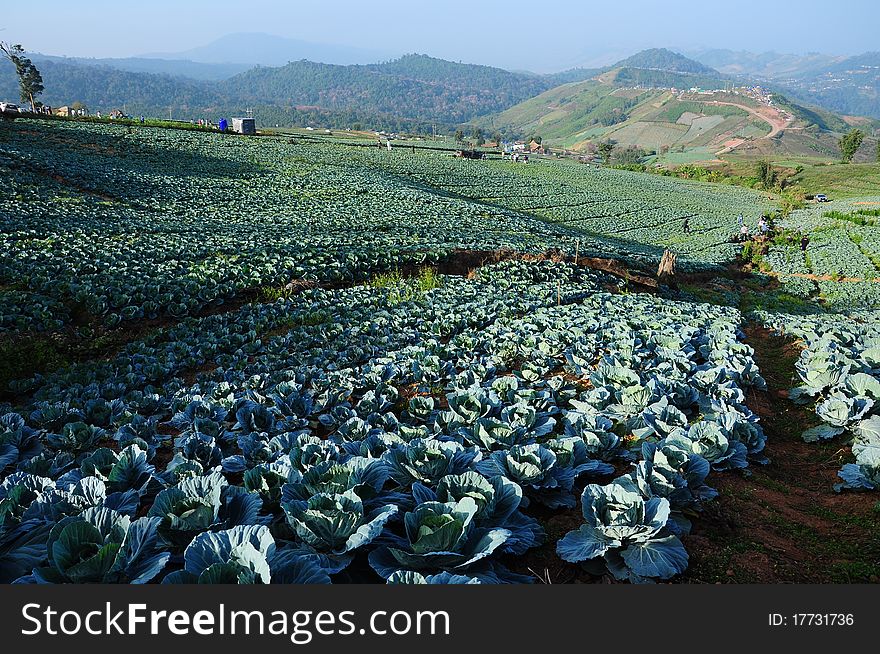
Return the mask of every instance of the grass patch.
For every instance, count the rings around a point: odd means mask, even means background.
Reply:
[[[370,281],[369,285],[374,289],[386,290],[389,303],[394,304],[411,301],[421,297],[429,291],[442,286],[442,279],[434,268],[422,267],[414,277],[407,277],[398,269],[376,275]]]
[[[880,564],[860,561],[853,562],[845,562],[833,564],[830,569],[830,574],[832,582],[837,583],[877,583],[880,579]]]
[[[754,581],[750,573],[741,569],[733,560],[735,556],[756,552],[766,552],[761,544],[742,539],[731,539],[719,550],[704,554],[698,558],[692,558],[690,567],[686,573],[686,577],[698,581],[709,583],[717,582],[734,583],[753,583]]]

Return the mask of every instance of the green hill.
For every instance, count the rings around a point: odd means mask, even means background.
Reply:
[[[586,152],[600,141],[611,140],[620,148],[634,146],[659,155],[658,162],[675,164],[715,160],[719,155],[734,152],[753,157],[780,154],[821,158],[837,157],[837,136],[849,128],[848,123],[832,112],[799,104],[782,96],[774,96],[772,104],[768,104],[765,97],[748,95],[744,90],[728,91],[718,90],[731,83],[695,74],[628,68],[614,68],[590,80],[562,85],[499,113],[476,121],[482,128],[500,131],[509,138],[542,137],[544,145]],[[684,81],[716,90],[703,92],[686,90],[692,87]]]
[[[269,123],[301,124],[303,114],[335,118],[341,122],[328,124],[342,126],[359,122],[368,127],[397,128],[419,126],[430,131],[432,123],[450,127],[490,113],[501,111],[554,86],[554,80],[533,74],[514,73],[493,67],[456,63],[421,55],[409,55],[390,62],[370,65],[335,65],[301,61],[278,67],[257,67],[224,80],[210,81],[131,71],[74,61],[39,61],[46,88],[42,101],[57,107],[79,100],[93,111],[108,111],[125,106],[129,113],[166,116],[170,106],[175,115],[191,118],[219,116],[222,112],[238,113],[250,106]],[[17,99],[18,91],[14,70],[8,61],[0,63],[0,98]]]
[[[703,75],[720,77],[720,73],[712,68],[680,54],[664,48],[655,48],[642,51],[615,64],[613,68],[631,68]]]
[[[460,64],[420,55],[409,55],[384,64],[342,66],[300,61],[278,68],[256,68],[225,81],[218,86],[226,96],[250,104],[310,105],[332,110],[352,110],[394,114],[404,118],[451,123],[467,122],[475,117],[505,109],[550,88],[553,83],[539,76],[511,72],[486,66]]]

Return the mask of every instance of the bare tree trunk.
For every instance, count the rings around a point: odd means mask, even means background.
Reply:
[[[667,249],[664,252],[659,265],[657,273],[658,280],[660,284],[664,284],[675,288],[675,279],[677,255]]]

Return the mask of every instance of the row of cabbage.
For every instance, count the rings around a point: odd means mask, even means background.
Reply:
[[[246,289],[280,286],[299,279],[333,282],[357,280],[407,264],[431,263],[452,249],[510,247],[534,251],[573,244],[576,239],[564,229],[546,227],[540,220],[500,209],[489,212],[484,206],[418,189],[377,170],[338,164],[344,152],[326,152],[328,146],[291,145],[280,139],[251,140],[185,132],[92,125],[30,122],[26,125],[15,122],[0,135],[0,161],[6,182],[0,201],[3,228],[0,238],[0,281],[15,285],[18,295],[4,291],[0,299],[0,329],[55,329],[72,306],[81,307],[109,324],[164,315],[180,317],[223,302]],[[37,309],[22,312],[20,293],[32,293]]]
[[[830,212],[826,205],[815,205],[795,212],[785,219],[783,226],[804,233],[809,239],[806,251],[802,252],[795,246],[772,245],[766,259],[779,274],[785,291],[804,298],[814,295],[816,290],[824,305],[836,311],[851,311],[880,305],[880,285],[876,281],[880,276],[880,231],[875,227],[854,224],[848,221],[835,219],[834,215],[847,214],[874,201],[870,198],[832,202]],[[833,278],[812,280],[786,276],[794,274],[807,274],[823,277],[829,276]]]
[[[710,470],[740,469],[763,460],[764,437],[756,418],[745,405],[744,388],[763,384],[748,347],[739,341],[736,310],[605,292],[609,280],[563,264],[508,263],[484,268],[476,279],[445,278],[441,287],[412,296],[367,287],[309,291],[293,299],[244,307],[236,313],[189,320],[129,347],[113,361],[81,365],[20,384],[31,394],[27,404],[6,408],[0,429],[0,577],[21,582],[273,582],[506,583],[530,581],[517,566],[521,556],[547,540],[535,512],[575,508],[579,497],[585,523],[554,545],[561,559],[634,583],[669,578],[684,571],[688,560],[681,540],[704,501],[716,494],[705,482]]]
[[[456,194],[575,227],[587,234],[623,239],[633,251],[668,247],[682,255],[680,263],[688,268],[727,263],[736,256],[737,248],[731,241],[738,231],[737,217],[742,213],[754,230],[762,212],[772,210],[772,204],[759,194],[734,186],[710,185],[664,177],[582,165],[565,160],[560,161],[536,159],[528,165],[496,160],[477,162],[435,155],[429,157],[402,152],[391,155],[366,148],[355,155],[368,165],[381,167],[394,173]],[[689,220],[689,232],[684,232],[684,218]]]
[[[764,321],[801,339],[805,346],[795,367],[800,385],[790,391],[790,398],[795,402],[813,406],[821,424],[804,432],[803,437],[806,442],[818,442],[843,437],[850,441],[855,462],[845,464],[839,473],[842,482],[836,485],[836,490],[880,490],[880,314],[875,311],[865,311],[846,316],[823,315],[810,317],[777,315],[761,316]]]
[[[780,285],[783,291],[793,296],[805,299],[809,299],[818,294],[816,282],[809,278],[794,275],[814,275],[813,271],[810,265],[805,251],[801,249],[799,244],[772,244],[764,258],[765,260],[779,276]]]
[[[756,213],[756,195],[731,187],[711,189],[661,177],[590,168],[564,162],[542,162],[527,166],[495,161],[461,161],[441,153],[396,151],[307,142],[280,137],[245,139],[214,134],[96,124],[16,121],[0,132],[0,166],[6,183],[0,195],[0,282],[32,297],[40,309],[22,312],[20,298],[0,290],[0,330],[51,330],[68,321],[70,310],[89,312],[111,326],[127,320],[191,315],[249,289],[286,284],[292,280],[351,281],[397,266],[435,260],[455,248],[542,250],[551,247],[590,256],[625,257],[630,265],[654,266],[666,245],[685,255],[680,262],[684,267],[723,263],[736,255],[729,238],[737,213]],[[685,216],[692,222],[689,235],[681,228]]]

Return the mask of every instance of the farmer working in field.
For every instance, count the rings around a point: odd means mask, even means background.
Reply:
[[[758,224],[758,228],[762,236],[766,236],[769,230],[768,224],[765,218],[762,216]]]

